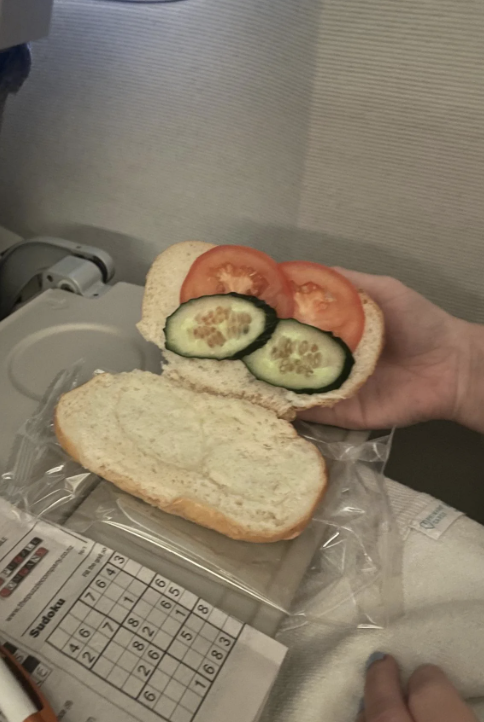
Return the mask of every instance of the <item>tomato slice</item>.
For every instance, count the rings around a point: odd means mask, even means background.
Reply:
[[[351,350],[355,350],[363,334],[365,319],[362,303],[357,289],[342,275],[330,268],[320,264],[300,261],[295,261],[278,264],[290,283],[294,301],[294,317],[299,321],[333,333],[340,338],[344,340]]]
[[[197,258],[192,265],[181,288],[180,299],[181,303],[202,296],[235,292],[260,298],[276,310],[279,318],[291,318],[294,307],[290,285],[279,265],[269,256],[262,252],[245,246],[229,245],[222,245],[211,249]]]

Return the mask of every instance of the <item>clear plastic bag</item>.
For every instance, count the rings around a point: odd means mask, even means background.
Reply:
[[[309,621],[365,627],[385,627],[401,610],[401,542],[385,491],[383,469],[390,450],[391,436],[359,443],[338,440],[338,430],[301,422],[296,425],[299,433],[318,447],[325,458],[329,469],[329,490],[306,530],[296,540],[266,544],[253,544],[236,541],[150,506],[85,470],[62,449],[56,439],[53,423],[54,410],[60,395],[78,385],[83,375],[80,363],[59,375],[48,390],[36,413],[18,432],[7,471],[2,476],[0,489],[2,496],[22,509],[113,547],[121,545],[136,559],[136,548],[142,562],[151,553],[153,563],[168,565],[167,576],[188,586],[197,576],[198,584],[226,589],[224,604],[229,611],[267,631],[278,626],[285,615],[287,624],[303,624]],[[273,615],[266,624],[260,620],[272,610]],[[242,612],[241,597],[246,602]]]

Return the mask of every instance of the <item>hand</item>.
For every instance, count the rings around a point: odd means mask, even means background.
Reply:
[[[313,409],[301,415],[306,420],[354,429],[381,429],[441,418],[452,419],[458,416],[462,396],[466,394],[470,364],[470,324],[453,317],[395,279],[337,269],[357,286],[370,295],[381,308],[384,314],[386,340],[385,347],[375,372],[355,397],[339,403],[333,408]]]
[[[356,722],[478,722],[477,718],[471,710],[463,701],[447,677],[439,668],[432,665],[426,665],[416,670],[409,680],[406,695],[402,689],[397,664],[391,656],[385,656],[382,660],[376,661],[368,668],[366,679],[363,711],[358,714]]]

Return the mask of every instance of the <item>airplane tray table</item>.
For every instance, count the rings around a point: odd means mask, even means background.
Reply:
[[[112,371],[127,371],[137,368],[158,372],[160,368],[159,350],[143,340],[135,326],[140,317],[143,288],[132,284],[117,283],[105,294],[93,300],[61,290],[49,290],[36,297],[0,323],[0,397],[3,409],[8,409],[8,413],[2,413],[0,419],[0,472],[5,466],[16,430],[35,410],[46,389],[58,372],[81,359],[85,359],[85,373],[88,378],[97,367]]]
[[[42,516],[125,554],[191,590],[230,614],[270,635],[275,633],[327,531],[325,524],[312,524],[296,541],[259,545],[237,542],[181,519],[160,512],[119,491],[112,485],[91,475],[92,479],[81,498],[76,498],[73,503]],[[134,327],[140,316],[143,288],[119,282],[98,299],[88,299],[58,290],[45,292],[0,323],[0,398],[8,412],[0,417],[0,472],[4,471],[17,429],[34,413],[47,388],[59,372],[84,359],[81,381],[87,379],[97,369],[121,371],[139,368],[158,372],[160,367],[159,349],[145,342]],[[326,438],[332,441],[346,441],[361,444],[366,436],[333,429]],[[245,588],[231,582],[231,576],[244,579]],[[187,538],[191,543],[190,559],[185,558]],[[197,564],[197,554],[203,549],[202,561]],[[184,551],[178,553],[180,539],[183,539]]]

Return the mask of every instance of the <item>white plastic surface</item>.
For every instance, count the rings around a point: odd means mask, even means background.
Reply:
[[[0,51],[19,44],[36,40],[46,36],[49,31],[53,0],[0,0]]]
[[[0,323],[0,399],[9,412],[0,417],[0,472],[6,463],[14,436],[20,426],[32,414],[43,394],[57,373],[80,359],[86,360],[91,374],[98,367],[118,372],[139,368],[158,372],[160,365],[160,353],[155,346],[144,341],[135,326],[141,312],[142,288],[119,282],[100,298],[90,299],[60,290],[49,290],[34,299]]]
[[[134,327],[140,313],[142,288],[119,282],[101,298],[88,299],[61,291],[48,291],[27,304],[0,324],[0,396],[10,412],[0,417],[0,467],[7,462],[8,450],[20,425],[30,417],[54,376],[81,358],[85,358],[88,377],[97,368],[115,371],[142,368],[155,371],[159,369],[159,350],[142,339]],[[72,505],[56,503],[54,511],[62,516],[52,519],[103,544],[122,552],[185,586],[224,610],[270,635],[275,633],[285,608],[289,605],[319,544],[325,527],[320,524],[291,544],[270,545],[258,562],[249,567],[255,576],[244,580],[257,590],[257,596],[241,594],[237,588],[215,580],[215,576],[169,553],[165,554],[158,540],[160,532],[156,510],[151,510],[130,497],[116,499],[113,486],[105,482],[90,490],[85,488],[87,499],[77,495],[72,483],[79,483],[83,474],[70,480],[68,484]],[[247,566],[255,550],[252,545],[241,545],[228,556]],[[360,444],[366,434],[344,432],[334,429],[334,440]],[[163,520],[164,533],[173,526],[176,539],[182,525],[190,524],[174,516]],[[235,542],[216,535],[212,553],[223,557],[222,545],[234,546]],[[215,533],[197,527],[193,535],[194,544],[205,550],[204,536]],[[260,601],[265,598],[278,600],[273,607]],[[109,510],[121,513],[111,520]],[[57,474],[62,467],[56,455]],[[104,509],[108,511],[105,519],[99,512]],[[53,501],[47,493],[48,506]],[[50,483],[56,480],[51,473]]]

